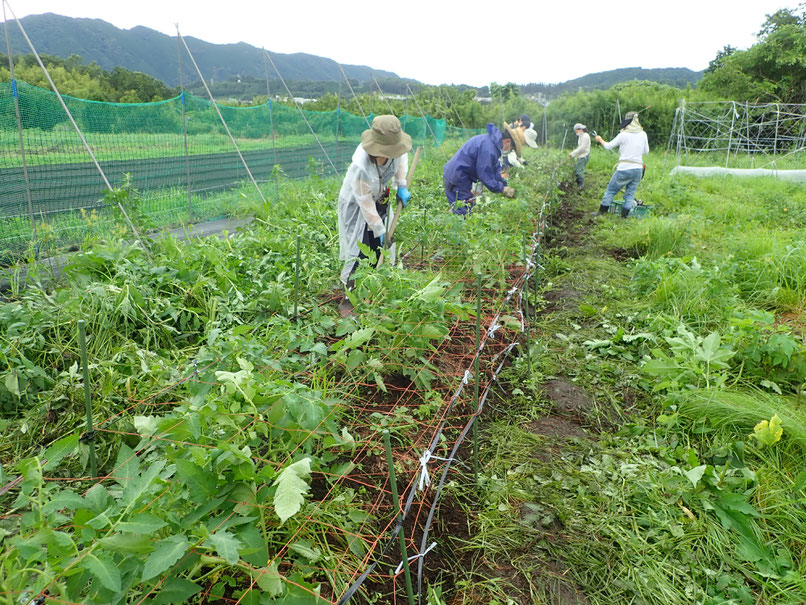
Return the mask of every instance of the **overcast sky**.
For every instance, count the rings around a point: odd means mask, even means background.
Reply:
[[[766,16],[781,8],[796,8],[798,1],[756,0],[647,0],[643,2],[611,2],[575,0],[489,2],[424,0],[359,2],[327,0],[231,0],[211,4],[202,0],[6,0],[17,17],[48,12],[74,17],[101,19],[126,30],[140,24],[173,36],[177,22],[182,34],[218,44],[244,42],[280,53],[304,52],[328,57],[342,63],[366,65],[431,84],[462,83],[478,86],[496,82],[561,82],[590,73],[625,67],[685,67],[701,71],[725,44],[744,49],[751,45]]]

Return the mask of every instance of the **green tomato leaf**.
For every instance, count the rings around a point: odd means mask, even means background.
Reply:
[[[283,576],[279,573],[277,561],[273,561],[269,566],[261,570],[256,580],[259,588],[273,597],[278,596],[283,592]]]
[[[119,570],[113,562],[103,556],[96,557],[94,554],[90,553],[84,557],[82,565],[100,581],[105,588],[114,592],[120,592],[121,588],[121,579]]]
[[[183,578],[174,578],[169,580],[156,596],[152,602],[153,605],[164,605],[180,603],[189,603],[191,597],[202,590],[202,586]]]
[[[59,440],[50,445],[41,457],[46,461],[43,465],[43,471],[49,471],[56,467],[63,458],[74,451],[78,445],[79,439],[79,434],[77,433]]]
[[[20,393],[18,376],[16,370],[11,372],[6,375],[4,383],[9,392],[10,392],[19,399],[20,397]]]
[[[231,533],[224,531],[220,531],[211,534],[204,544],[215,549],[219,556],[231,565],[235,565],[238,561],[240,557],[238,552],[242,545],[240,541]]]
[[[684,474],[691,482],[694,488],[696,487],[703,476],[708,465],[701,465],[688,470]]]
[[[167,523],[158,518],[145,513],[134,516],[128,521],[123,521],[117,524],[115,529],[121,532],[127,532],[140,535],[149,534],[153,534],[166,525]]]
[[[159,542],[154,551],[149,557],[144,566],[141,581],[144,582],[169,570],[185,553],[188,549],[189,545],[187,538],[183,535],[174,535]]]
[[[195,501],[204,501],[215,492],[217,485],[216,477],[210,472],[188,460],[182,459],[176,460],[176,469],[183,483],[188,487],[191,499]]]
[[[311,458],[305,458],[290,465],[281,471],[274,483],[277,489],[274,498],[274,504],[275,510],[282,523],[299,511],[304,501],[304,496],[309,488],[306,480],[310,475]]]

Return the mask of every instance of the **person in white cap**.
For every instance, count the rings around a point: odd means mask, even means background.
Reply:
[[[575,172],[577,185],[581,188],[584,183],[584,177],[585,169],[590,157],[591,140],[585,125],[577,122],[574,126],[574,130],[578,138],[578,144],[576,148],[569,153],[569,157],[576,160]]]
[[[393,179],[397,190],[397,198],[405,206],[410,198],[406,185],[406,177],[408,170],[408,153],[412,146],[411,136],[403,131],[399,119],[393,115],[379,115],[373,119],[371,127],[362,133],[361,143],[355,151],[343,182],[338,199],[339,259],[345,262],[340,277],[346,288],[351,290],[352,284],[350,278],[360,258],[367,258],[357,245],[361,242],[376,252],[381,249],[386,232],[385,221],[387,214],[393,212],[388,206],[389,189],[388,184]],[[353,309],[349,299],[345,298],[339,306],[341,315],[349,315]]]

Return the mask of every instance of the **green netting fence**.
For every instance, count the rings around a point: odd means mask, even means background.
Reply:
[[[113,187],[122,185],[126,174],[141,199],[139,211],[154,226],[169,226],[229,215],[243,195],[259,198],[212,102],[186,93],[170,100],[139,104],[104,103],[64,96],[65,102]],[[54,93],[22,82],[0,84],[0,245],[1,261],[15,257],[33,241],[63,245],[77,243],[94,230],[108,228],[114,219],[113,209],[105,199],[105,183]],[[323,148],[339,172],[344,172],[367,124],[364,118],[344,111],[302,111],[322,145],[318,143],[296,107],[271,102],[251,107],[218,106],[255,180],[263,186],[276,178],[306,178],[313,172],[334,175]],[[480,131],[446,126],[445,119],[404,115],[400,121],[417,144],[439,145],[447,138],[466,138]],[[19,100],[22,144],[14,104],[15,89]],[[28,178],[26,183],[23,167],[23,147]]]

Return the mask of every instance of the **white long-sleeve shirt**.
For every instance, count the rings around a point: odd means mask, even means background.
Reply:
[[[580,158],[586,157],[590,153],[591,143],[590,135],[586,132],[582,132],[582,134],[578,135],[578,147],[571,152],[571,157]]]
[[[645,131],[635,132],[626,132],[622,131],[612,141],[603,143],[605,149],[611,150],[617,147],[619,148],[619,162],[616,170],[631,170],[643,167],[643,155],[649,153],[649,149],[647,136]]]

